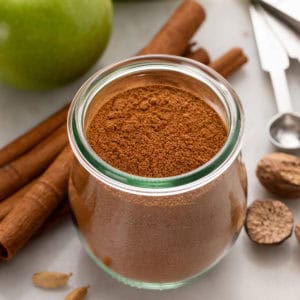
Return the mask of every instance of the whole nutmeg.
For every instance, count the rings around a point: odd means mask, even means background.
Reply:
[[[272,153],[265,156],[259,161],[256,172],[258,178],[264,187],[269,191],[277,195],[287,198],[296,198],[300,197],[300,158],[296,157],[296,156],[278,152],[279,153]]]
[[[245,226],[246,232],[251,240],[257,244],[266,245],[271,245],[280,244],[291,236],[293,228],[293,217],[292,213],[288,207],[282,202],[277,200],[265,199],[267,200],[258,200],[254,201],[247,211]]]

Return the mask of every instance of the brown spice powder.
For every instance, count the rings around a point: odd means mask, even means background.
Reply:
[[[225,143],[227,136],[227,131],[225,125],[216,111],[200,98],[182,89],[163,85],[153,85],[151,86],[134,88],[118,94],[108,101],[100,108],[87,129],[87,139],[94,151],[105,161],[114,167],[131,174],[147,177],[165,177],[179,175],[197,168],[210,160],[220,149]]]
[[[208,184],[191,191],[174,195],[162,196],[151,196],[137,195],[116,189],[99,181],[91,175],[75,160],[73,165],[69,188],[69,193],[73,212],[76,217],[78,227],[94,255],[114,272],[130,279],[148,282],[171,282],[183,280],[194,276],[208,269],[232,244],[241,228],[244,220],[246,204],[242,181],[244,169],[240,168],[240,161],[236,160],[223,174]]]

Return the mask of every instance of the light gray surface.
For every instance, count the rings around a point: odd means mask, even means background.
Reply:
[[[96,267],[83,251],[71,222],[67,222],[47,235],[37,239],[19,253],[13,261],[0,267],[0,300],[31,300],[35,299],[48,300],[63,299],[67,289],[55,292],[36,289],[31,285],[31,274],[41,270],[54,270],[74,273],[68,288],[86,284],[92,285],[88,299],[128,299],[132,300],[145,299],[179,300],[184,299],[220,299],[224,300],[241,299],[273,300],[280,299],[299,300],[300,290],[299,280],[300,270],[300,247],[293,236],[282,245],[274,247],[260,247],[251,243],[243,231],[235,246],[227,257],[199,281],[177,290],[162,292],[144,291],[128,287],[113,280]],[[273,150],[268,141],[265,132],[267,122],[276,111],[269,77],[260,70],[252,32],[246,1],[230,0],[202,0],[207,10],[207,20],[197,35],[196,40],[208,49],[214,58],[236,44],[243,47],[250,58],[249,62],[243,70],[231,77],[230,81],[240,96],[245,108],[247,120],[244,147],[244,155],[249,175],[249,202],[256,198],[269,196],[259,184],[254,174],[256,163],[264,154]],[[118,3],[115,8],[115,27],[110,45],[103,58],[89,74],[107,64],[129,56],[143,46],[157,30],[180,1],[174,0],[155,1],[154,0]],[[84,77],[73,84],[55,91],[44,93],[23,92],[0,86],[0,146],[8,142],[59,108],[71,98],[84,80]],[[299,93],[300,64],[292,63],[288,75],[289,84],[296,111],[300,111]],[[300,201],[290,200],[286,202],[294,212],[296,221],[300,219]]]

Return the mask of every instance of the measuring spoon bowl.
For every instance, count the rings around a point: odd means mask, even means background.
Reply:
[[[281,149],[286,150],[300,150],[300,115],[295,113],[281,113],[276,115],[270,120],[269,125],[269,138],[273,145]]]

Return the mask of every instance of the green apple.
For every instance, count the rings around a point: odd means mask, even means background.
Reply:
[[[0,80],[16,87],[28,89],[48,89],[68,82],[81,75],[94,64],[106,47],[111,32],[112,14],[112,5],[111,0],[0,0]]]

